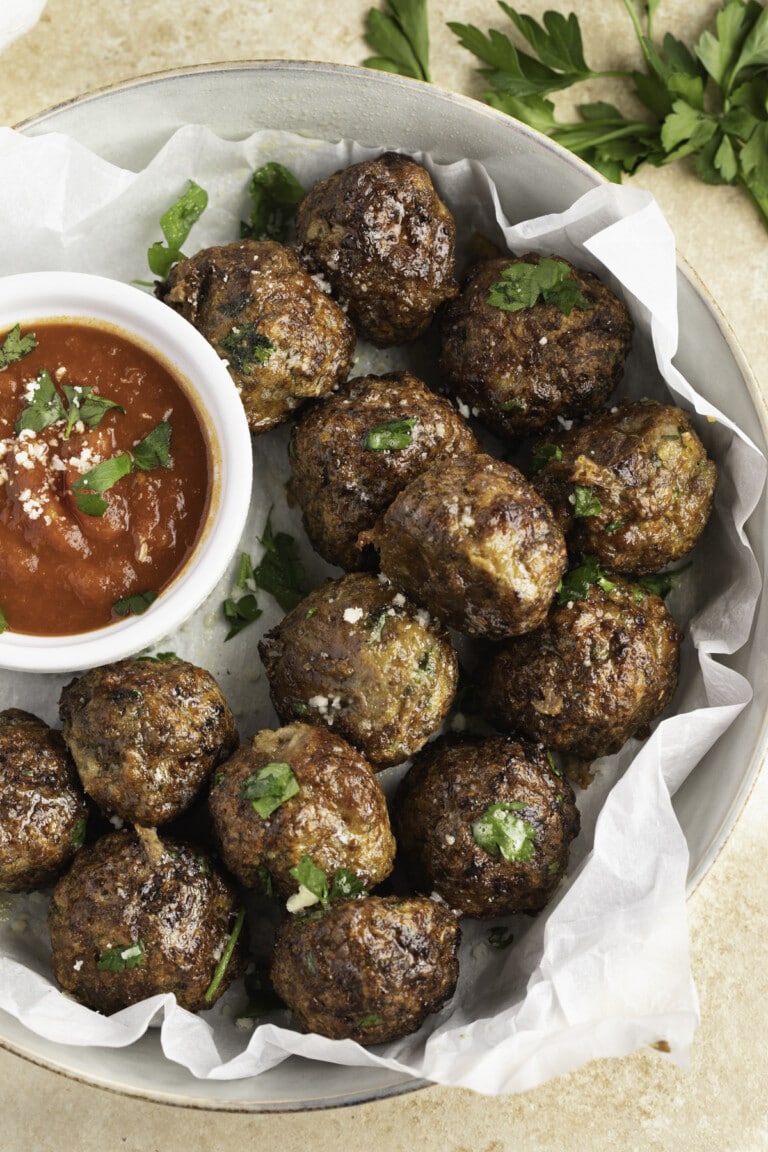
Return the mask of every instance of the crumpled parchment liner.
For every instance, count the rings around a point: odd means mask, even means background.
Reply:
[[[583,830],[574,844],[569,871],[546,914],[510,920],[516,943],[503,951],[488,946],[489,925],[464,921],[460,983],[453,1001],[415,1035],[373,1050],[292,1030],[287,1013],[275,1013],[248,1033],[232,1022],[246,1004],[242,987],[234,986],[211,1012],[193,1016],[162,995],[106,1018],[67,999],[50,980],[44,895],[5,898],[0,929],[0,1005],[35,1033],[65,1044],[122,1047],[157,1025],[164,1054],[203,1079],[231,1079],[256,1075],[294,1054],[343,1065],[381,1065],[434,1081],[491,1094],[524,1090],[597,1057],[619,1056],[660,1040],[668,1042],[671,1060],[685,1067],[699,1012],[689,967],[685,893],[688,851],[669,797],[752,697],[746,679],[712,659],[745,644],[760,591],[759,571],[742,530],[764,487],[765,461],[750,441],[694,391],[671,363],[677,343],[676,268],[673,236],[650,194],[611,185],[592,190],[564,213],[509,226],[485,171],[473,161],[441,166],[420,155],[458,219],[463,261],[475,229],[515,251],[554,252],[596,272],[624,293],[638,328],[621,395],[667,397],[701,414],[696,424],[720,470],[716,508],[687,581],[669,597],[670,609],[686,629],[681,682],[671,715],[642,746],[633,740],[617,756],[597,762],[595,782],[579,796]],[[222,141],[200,126],[182,127],[141,173],[120,170],[57,133],[31,139],[0,128],[0,274],[62,268],[99,273],[125,280],[146,279],[145,249],[160,237],[158,217],[193,178],[208,190],[211,203],[186,244],[186,252],[238,238],[240,220],[248,217],[247,182],[252,169],[271,159],[286,164],[304,185],[375,153],[352,143],[331,144],[269,131],[240,142]],[[275,722],[256,648],[257,637],[280,618],[278,608],[262,593],[263,618],[227,645],[219,604],[234,589],[234,564],[218,589],[190,622],[160,646],[206,667],[217,677],[238,718],[242,739]],[[314,583],[331,571],[308,549],[298,511],[285,505],[286,433],[280,430],[254,440],[255,495],[242,546],[255,560],[269,508],[275,528],[294,533]],[[59,689],[68,677],[0,674],[0,707],[23,706],[55,724]],[[426,377],[434,370],[422,349],[376,350],[360,346],[354,374],[409,366]]]

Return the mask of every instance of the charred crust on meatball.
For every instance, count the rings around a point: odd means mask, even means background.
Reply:
[[[299,206],[295,223],[299,255],[308,268],[325,276],[360,334],[381,347],[414,340],[425,332],[439,306],[459,291],[455,278],[455,222],[438,195],[426,169],[408,157],[389,151],[378,158],[354,164],[313,185]]]
[[[429,1015],[439,1010],[452,997],[458,978],[458,949],[461,933],[457,918],[446,906],[424,897],[368,897],[362,899],[333,901],[323,913],[292,917],[279,928],[270,975],[276,991],[289,1007],[300,1028],[335,1039],[352,1039],[366,1045],[388,1042],[415,1032]]]

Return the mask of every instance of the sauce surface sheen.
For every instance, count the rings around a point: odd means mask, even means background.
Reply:
[[[210,466],[207,438],[192,404],[173,373],[149,351],[109,327],[78,321],[51,321],[22,326],[22,336],[34,332],[37,348],[0,369],[0,608],[9,630],[36,635],[67,635],[102,627],[117,618],[114,603],[145,593],[160,593],[184,564],[199,536],[209,502]],[[42,370],[47,371],[66,410],[65,385],[88,389],[120,406],[108,409],[94,428],[77,420],[66,438],[67,419],[60,419],[43,430],[16,432],[15,426],[34,394],[33,384]],[[165,420],[171,425],[169,466],[133,469],[101,494],[107,506],[102,515],[89,515],[78,507],[78,495],[71,487],[100,463],[127,453],[133,460],[136,445]],[[8,334],[0,331],[0,347]]]

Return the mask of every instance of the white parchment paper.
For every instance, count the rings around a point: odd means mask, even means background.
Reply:
[[[667,399],[700,413],[696,426],[721,470],[715,510],[688,578],[668,602],[686,632],[680,686],[669,714],[643,745],[633,740],[617,756],[597,762],[595,782],[579,795],[583,829],[573,847],[570,870],[545,915],[508,921],[516,943],[502,951],[488,945],[488,925],[464,921],[460,982],[454,1000],[412,1037],[373,1049],[295,1032],[286,1013],[276,1013],[248,1031],[236,1023],[246,999],[236,984],[210,1013],[193,1016],[162,995],[107,1018],[70,1001],[50,978],[45,894],[5,899],[0,935],[0,1006],[42,1037],[68,1044],[122,1047],[157,1026],[165,1054],[200,1078],[227,1079],[257,1075],[294,1053],[338,1064],[381,1065],[435,1081],[493,1094],[526,1089],[597,1057],[622,1055],[663,1039],[673,1060],[685,1067],[698,1016],[688,957],[685,890],[689,853],[669,797],[751,698],[746,680],[714,659],[745,644],[760,591],[759,571],[742,531],[765,483],[765,461],[749,441],[695,392],[671,363],[677,344],[676,268],[673,236],[649,193],[613,186],[593,189],[564,213],[509,226],[483,168],[469,161],[442,167],[421,156],[458,221],[463,260],[475,229],[515,251],[554,252],[598,273],[625,296],[638,329],[621,395]],[[351,143],[331,144],[267,131],[240,142],[222,141],[200,126],[182,128],[141,173],[120,170],[58,134],[30,138],[0,128],[0,274],[62,268],[103,274],[122,280],[147,279],[146,248],[160,237],[158,218],[193,178],[209,192],[210,204],[185,245],[186,252],[238,238],[240,220],[248,217],[247,183],[253,168],[272,159],[287,165],[304,185],[375,153]],[[227,644],[220,604],[234,589],[234,565],[208,602],[187,625],[161,645],[214,673],[237,715],[242,738],[276,722],[256,648],[259,635],[279,620],[280,610],[262,593],[263,618]],[[285,429],[254,440],[255,495],[242,546],[257,561],[265,519],[298,538],[309,574],[315,583],[331,571],[310,551],[297,510],[287,507],[283,488],[288,476]],[[0,707],[23,707],[56,724],[58,694],[67,677],[0,674]],[[429,348],[380,351],[359,346],[355,374],[408,366],[429,381],[435,374]]]

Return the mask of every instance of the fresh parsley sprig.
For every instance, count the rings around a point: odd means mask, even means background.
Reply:
[[[516,46],[507,34],[491,28],[486,35],[473,25],[450,22],[449,26],[462,44],[480,60],[489,89],[484,98],[489,104],[521,120],[556,140],[615,182],[645,164],[661,165],[691,156],[698,176],[710,184],[739,184],[747,190],[768,228],[768,10],[755,0],[724,0],[713,30],[705,30],[692,49],[668,32],[659,43],[653,35],[653,19],[660,0],[623,0],[643,55],[644,70],[594,70],[586,61],[578,17],[545,11],[542,24],[500,0],[500,4],[525,46]],[[548,94],[607,76],[627,80],[628,88],[649,113],[641,119],[625,116],[617,107],[602,100],[577,106],[581,120],[565,124],[555,118],[555,107]]]
[[[363,61],[364,66],[429,82],[431,78],[429,68],[429,36],[427,10],[427,0],[385,0],[385,11],[370,8],[365,21],[365,40],[377,55],[368,58]]]
[[[334,899],[349,898],[359,895],[365,891],[364,884],[354,872],[347,868],[337,867],[330,882],[325,872],[317,866],[309,855],[302,855],[299,864],[289,869],[289,873],[304,888],[313,895],[324,909]]]
[[[33,351],[38,346],[35,334],[31,332],[21,335],[20,325],[17,323],[6,335],[0,347],[0,368],[5,367],[9,364],[19,360]]]
[[[165,279],[174,263],[185,257],[181,249],[193,226],[201,216],[208,203],[208,193],[194,181],[190,180],[187,188],[161,216],[159,223],[165,240],[156,242],[148,248],[147,259],[150,270],[155,276]]]
[[[276,162],[269,162],[254,171],[249,182],[248,189],[251,205],[250,222],[241,221],[240,237],[258,240],[268,239],[283,242],[287,241],[296,209],[306,194],[303,186],[287,168]]]
[[[102,516],[109,506],[102,494],[110,489],[123,477],[135,471],[149,471],[159,467],[170,468],[172,464],[170,452],[171,424],[165,420],[157,424],[132,450],[104,460],[76,479],[72,485],[72,491],[77,509],[88,516]]]

